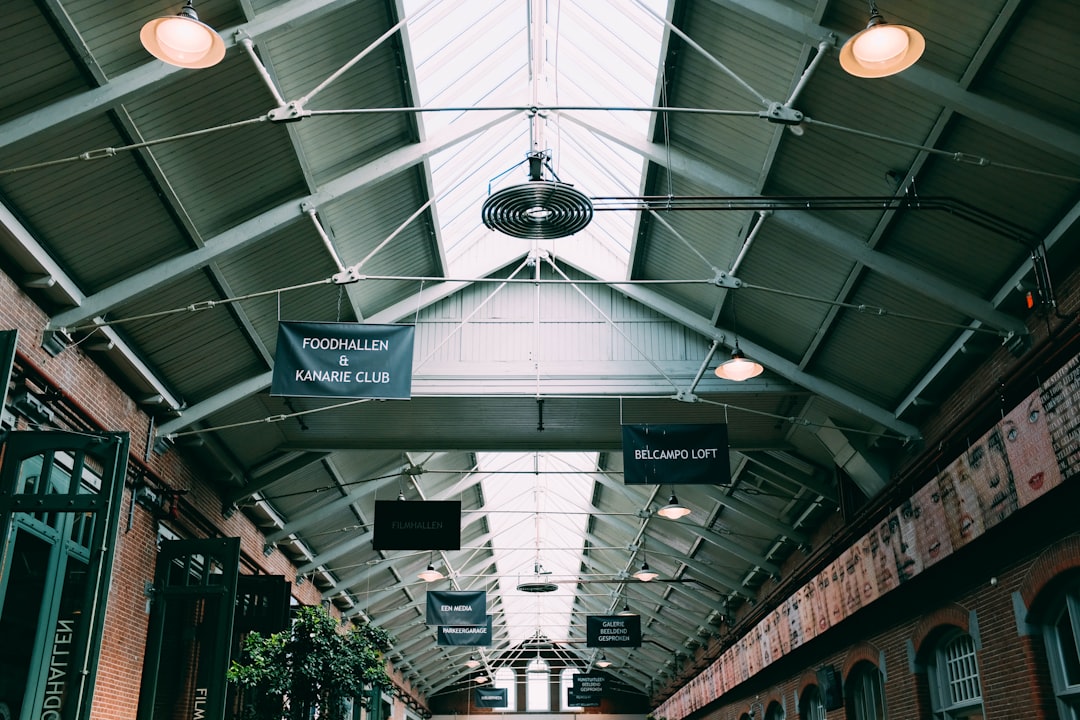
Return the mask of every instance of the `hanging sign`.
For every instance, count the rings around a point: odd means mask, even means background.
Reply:
[[[570,690],[580,702],[573,703],[574,706],[580,707],[591,706],[583,703],[599,703],[602,696],[607,679],[606,675],[599,673],[578,673],[573,676],[572,683]]]
[[[450,626],[478,626],[487,624],[488,617],[486,610],[486,591],[443,591],[427,590],[426,621],[427,625]]]
[[[728,451],[727,424],[687,424],[659,425],[622,425],[624,484],[729,484],[731,476]]]
[[[271,396],[397,399],[409,399],[411,395],[412,363],[415,328],[411,325],[387,325],[356,323],[291,322],[281,321],[279,327],[271,387]]]
[[[422,501],[376,500],[373,527],[373,550],[460,550],[461,520],[461,501]]]
[[[600,704],[600,697],[589,693],[583,693],[577,692],[572,688],[567,688],[567,707],[598,707]]]
[[[479,708],[502,708],[508,706],[508,693],[506,688],[476,688],[474,691],[473,706]]]
[[[605,615],[603,616],[586,616],[586,647],[641,647],[640,615]],[[575,679],[582,676],[575,675]]]
[[[441,646],[471,646],[476,647],[492,645],[492,617],[489,613],[486,617],[486,624],[462,626],[438,625],[437,630],[437,644]]]

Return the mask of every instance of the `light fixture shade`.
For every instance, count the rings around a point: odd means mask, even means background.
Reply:
[[[659,575],[659,574],[651,570],[647,562],[644,562],[641,568],[632,576],[640,581],[645,582],[649,582],[656,579]]]
[[[177,15],[158,18],[150,21],[143,26],[140,33],[140,39],[146,50],[159,59],[174,66],[196,69],[213,66],[223,59],[226,49],[223,39],[214,29],[199,20],[190,0],[186,4]]]
[[[623,616],[631,616],[637,614],[630,610],[628,603],[624,603],[624,607],[616,615]]]
[[[439,571],[434,568],[432,564],[429,564],[426,569],[418,574],[418,578],[426,582],[432,582],[443,579],[445,576]]]
[[[600,668],[608,668],[613,664],[608,660],[607,660],[605,655],[601,654],[600,658],[596,661],[595,665]]]
[[[764,371],[761,364],[747,358],[736,348],[732,353],[731,359],[719,365],[714,372],[718,378],[740,382],[758,376]]]
[[[659,509],[656,513],[661,517],[674,520],[684,517],[690,514],[691,510],[679,502],[675,495],[671,495],[667,504]]]
[[[476,668],[481,664],[475,655],[470,655],[464,664],[469,668]]]
[[[867,78],[885,77],[898,73],[914,64],[921,56],[925,49],[925,40],[921,33],[911,27],[886,23],[880,14],[873,12],[866,29],[852,36],[842,47],[839,56],[841,67],[852,76]]]

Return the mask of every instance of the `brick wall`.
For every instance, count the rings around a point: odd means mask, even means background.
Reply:
[[[127,431],[130,435],[129,464],[145,469],[154,485],[184,491],[176,518],[159,518],[142,506],[131,507],[132,495],[130,486],[124,493],[119,534],[117,540],[91,717],[103,720],[124,720],[136,717],[149,614],[143,583],[153,581],[157,556],[157,539],[159,522],[182,537],[240,537],[242,572],[296,576],[296,568],[279,552],[263,556],[264,534],[240,512],[224,518],[221,499],[210,483],[202,481],[196,466],[187,461],[180,451],[172,449],[164,453],[146,453],[150,419],[80,347],[70,347],[54,357],[40,347],[48,316],[5,275],[0,271],[0,329],[19,330],[18,365],[40,375],[102,430]],[[322,598],[311,582],[293,586],[293,596],[303,604],[319,604]],[[409,684],[391,667],[391,675],[398,687],[408,691]],[[405,704],[396,701],[394,720],[405,718]]]

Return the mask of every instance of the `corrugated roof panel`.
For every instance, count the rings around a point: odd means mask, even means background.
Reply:
[[[1080,6],[1067,0],[1043,0],[1024,4],[1020,10],[1021,20],[1008,43],[979,78],[977,84],[980,93],[992,99],[1000,100],[1021,111],[1061,118],[1063,126],[1075,128],[1075,123],[1068,123],[1066,118],[1075,118],[1080,111],[1080,55],[1076,51],[1076,30],[1080,25]]]
[[[151,151],[155,160],[167,174],[171,189],[182,198],[184,213],[191,218],[204,238],[209,238],[290,198],[302,196],[307,190],[287,133],[284,128],[263,122],[155,145]],[[248,68],[232,67],[235,79],[211,92],[195,76],[160,89],[143,100],[129,103],[128,110],[139,132],[145,139],[160,139],[252,118],[251,104],[266,92]]]
[[[162,371],[176,391],[190,402],[196,402],[257,373],[266,371],[265,365],[237,332],[237,323],[226,308],[220,307],[200,312],[183,312],[149,320],[127,322],[122,325],[123,334],[132,340],[146,358]],[[156,287],[154,291],[115,308],[115,317],[122,318],[161,311],[185,308],[193,303],[218,297],[216,289],[203,274],[195,274]]]
[[[817,242],[801,235],[784,222],[779,212],[765,220],[737,275],[752,287],[737,289],[727,297],[724,310],[720,314],[717,325],[735,330],[745,338],[779,351],[791,361],[799,363],[831,311],[831,303],[842,299],[841,292],[854,265],[852,259],[832,252]],[[807,272],[808,267],[814,267],[812,274]]]
[[[394,21],[386,12],[387,4],[365,3],[346,6],[324,15],[314,22],[293,27],[266,40],[268,55],[285,98],[290,101],[306,97],[343,68],[358,54],[368,49]],[[316,181],[324,182],[415,138],[414,122],[411,113],[397,113],[344,115],[316,115],[304,119],[294,128]],[[317,112],[385,107],[396,108],[411,104],[404,92],[400,75],[399,38],[390,38],[383,41],[362,59],[328,84],[305,104],[305,109]]]
[[[1009,231],[1008,223],[1016,225],[1019,231],[1035,235],[1047,232],[1050,228],[1031,211],[1033,206],[1062,212],[1074,202],[1075,182],[1068,179],[1080,176],[1080,134],[1077,135],[1077,151],[1073,157],[1048,149],[1036,147],[1006,132],[993,129],[965,117],[959,116],[952,121],[943,142],[944,147],[973,155],[972,162],[957,163],[950,155],[936,155],[930,158],[919,178],[917,190],[921,195],[945,195],[970,205],[988,218],[1000,218],[1003,222],[989,220],[992,226],[1002,225],[1001,231]],[[976,158],[986,158],[985,166]]]
[[[22,114],[45,106],[59,99],[87,89],[86,79],[70,62],[70,58],[63,45],[54,35],[47,19],[43,16],[39,5],[32,0],[9,0],[4,6],[4,21],[0,26],[0,67],[4,68],[5,79],[3,100],[0,104],[0,122],[5,122]],[[5,167],[10,166],[5,160]]]
[[[929,369],[941,347],[956,338],[966,317],[937,301],[927,298],[876,273],[865,273],[856,291],[848,301],[855,306],[866,305],[868,312],[844,308],[830,329],[826,342],[821,345],[808,370],[885,407],[895,406],[911,388],[911,378],[918,378]],[[904,337],[903,352],[897,352],[892,338]],[[885,309],[885,314],[875,312],[875,308]]]
[[[224,280],[236,297],[257,293],[264,293],[329,278],[338,271],[308,221],[304,219],[283,227],[253,246],[225,257],[217,265]],[[343,291],[339,286],[328,284],[241,301],[240,306],[270,354],[275,352],[278,320],[305,321],[350,321],[354,319],[348,299],[340,297]]]
[[[0,185],[10,205],[33,231],[49,239],[51,251],[85,292],[91,293],[168,258],[190,249],[161,200],[145,183],[145,175],[135,155],[130,152],[91,161],[80,161],[20,172],[14,175],[0,177]],[[121,143],[112,124],[102,117],[91,119],[76,128],[52,128],[23,143],[7,159],[19,165],[72,157],[92,149],[114,146]],[[58,195],[64,199],[58,207],[55,202]]]

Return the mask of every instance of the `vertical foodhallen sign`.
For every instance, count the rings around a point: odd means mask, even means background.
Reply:
[[[281,321],[279,328],[271,388],[271,396],[394,399],[409,399],[411,394],[412,363],[415,328],[411,325],[390,325],[332,322],[303,322]]]

